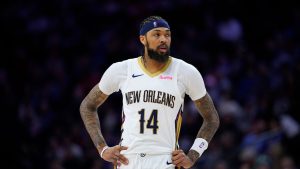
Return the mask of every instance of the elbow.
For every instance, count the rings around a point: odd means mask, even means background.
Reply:
[[[213,119],[212,121],[214,127],[215,125],[216,130],[219,128],[220,124],[220,120],[218,115],[216,112],[216,115]]]
[[[87,107],[85,100],[83,100],[80,105],[79,108],[79,110],[81,117],[84,113],[85,111],[86,113],[85,109],[86,111]]]
[[[85,101],[87,100],[85,98],[80,105],[79,108],[80,115],[83,116],[90,113],[96,113],[97,111],[97,107],[89,102]]]
[[[217,113],[215,113],[215,114],[211,116],[208,118],[207,117],[207,121],[206,119],[207,123],[209,123],[209,127],[210,125],[215,131],[218,130],[218,129],[220,125],[220,121],[219,117]]]

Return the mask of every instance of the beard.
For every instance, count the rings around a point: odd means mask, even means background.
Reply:
[[[167,47],[167,51],[165,52],[158,52],[159,49],[161,45],[157,47],[157,49],[156,50],[149,48],[149,47],[148,43],[146,46],[147,52],[150,58],[157,61],[157,62],[164,63],[168,61],[170,52],[169,47]]]

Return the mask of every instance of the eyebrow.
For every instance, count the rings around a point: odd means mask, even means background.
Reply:
[[[160,30],[156,29],[152,31],[161,32],[161,30]],[[170,32],[170,30],[168,29],[164,31]]]

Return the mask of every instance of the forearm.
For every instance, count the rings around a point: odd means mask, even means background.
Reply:
[[[219,117],[212,100],[210,96],[207,93],[204,97],[196,101],[195,102],[197,108],[203,118],[203,123],[197,134],[197,138],[202,138],[206,140],[209,143],[215,134],[219,126],[220,120],[219,122]]]
[[[86,129],[90,136],[94,144],[99,151],[103,150],[102,149],[106,144],[105,140],[101,132],[100,122],[99,119],[97,111],[98,107],[106,100],[108,96],[103,93],[96,84],[93,88],[86,97],[85,97],[80,106],[80,114],[83,121]]]
[[[201,138],[205,139],[209,143],[217,130],[219,125],[220,124],[216,121],[217,122],[205,123],[205,121],[198,132],[197,137],[197,138]],[[192,149],[188,152],[187,156],[194,162],[200,157],[200,154],[196,151]]]
[[[213,119],[209,121],[204,121],[201,127],[198,132],[197,136],[195,137],[199,138],[203,138],[204,139],[209,143],[215,134],[219,126],[219,120],[217,119]]]
[[[215,108],[212,100],[208,93],[202,98],[200,99],[195,101],[195,106],[196,104],[197,109],[203,118],[203,123],[197,134],[196,138],[202,138],[208,142],[209,143],[215,134],[219,126],[219,117],[217,112]],[[201,154],[200,154],[196,151],[192,149],[188,152],[188,157],[194,162],[199,158]]]
[[[85,127],[91,138],[94,144],[98,150],[99,150],[105,146],[106,144],[105,140],[101,132],[101,130],[99,118],[97,113],[97,109],[91,110],[88,109],[86,105],[84,105],[84,101],[83,103],[80,107],[80,111],[81,117],[84,123]]]

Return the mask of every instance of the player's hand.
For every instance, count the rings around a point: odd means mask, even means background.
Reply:
[[[193,163],[192,160],[182,151],[184,150],[178,149],[180,150],[176,150],[172,152],[172,162],[175,166],[180,167],[189,168],[193,166],[194,165],[194,161]]]
[[[128,148],[128,147],[117,145],[113,147],[110,147],[103,152],[102,157],[105,160],[109,162],[115,163],[113,164],[116,165],[120,165],[120,163],[126,165],[130,162],[128,160],[124,155],[120,154],[120,151],[125,150],[129,149]]]

